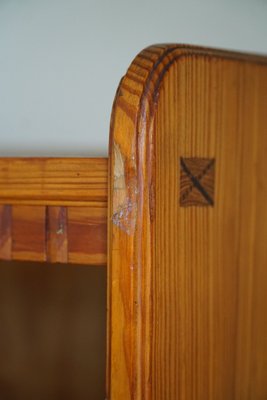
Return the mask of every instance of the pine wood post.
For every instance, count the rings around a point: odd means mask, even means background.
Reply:
[[[265,309],[267,302],[267,254],[266,250],[267,228],[267,130],[267,58],[185,46],[167,45],[150,47],[136,57],[119,85],[113,108],[111,125],[109,171],[110,188],[109,193],[109,324],[107,397],[111,400],[262,400],[267,398],[267,320]]]

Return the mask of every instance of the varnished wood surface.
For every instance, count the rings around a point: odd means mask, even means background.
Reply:
[[[47,235],[47,245],[46,249],[47,255],[46,254],[47,261],[52,262],[68,262],[68,230],[67,232],[68,224],[68,211],[67,207],[59,207],[55,206],[53,207],[48,207],[47,212],[47,223],[46,227]]]
[[[177,45],[149,47],[136,57],[120,84],[113,108],[110,143],[109,242],[109,350],[107,378],[107,397],[111,400],[263,400],[267,398],[267,317],[265,311],[267,300],[267,187],[266,183],[267,167],[267,58]],[[185,181],[181,181],[181,159],[214,159],[214,201],[205,204],[199,193],[184,206],[180,200]]]
[[[79,207],[75,206],[71,207],[19,205],[0,205],[0,259],[7,260],[40,261],[87,264],[88,265],[106,265],[107,259],[107,212],[106,208]]]
[[[0,158],[0,259],[11,260],[65,262],[93,265],[105,265],[107,257],[107,159],[103,158],[81,159],[67,158]]]
[[[8,204],[57,205],[61,206],[74,205],[88,205],[93,204],[94,207],[107,207],[107,159],[103,158],[0,158],[0,204]]]

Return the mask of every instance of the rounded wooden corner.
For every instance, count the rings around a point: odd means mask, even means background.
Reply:
[[[208,242],[213,232],[213,216],[216,211],[216,197],[223,183],[232,182],[221,172],[227,157],[221,153],[221,136],[229,129],[229,139],[235,147],[238,141],[232,127],[238,124],[234,115],[224,124],[220,118],[220,107],[224,107],[224,112],[246,114],[250,106],[246,104],[238,107],[236,99],[246,92],[250,95],[252,88],[243,82],[255,73],[265,82],[267,59],[264,57],[184,45],[169,44],[148,47],[136,56],[119,85],[114,102],[111,120],[109,152],[108,252],[109,320],[107,387],[107,398],[111,400],[123,399],[146,400],[157,398],[176,399],[181,392],[189,394],[182,374],[192,374],[192,367],[186,353],[185,334],[191,338],[186,314],[187,309],[203,289],[187,288],[187,282],[196,278],[191,273],[182,269],[183,257],[191,257],[185,252],[192,247],[192,255],[201,250],[201,256],[209,254]],[[195,222],[197,226],[197,238],[194,243],[190,238],[191,226]],[[235,159],[230,167],[225,174],[233,173]],[[180,244],[181,228],[185,233],[185,237]],[[175,326],[171,338],[169,333],[172,322]],[[163,378],[160,374],[165,367],[168,371]],[[175,312],[179,313],[179,322],[175,323]],[[209,375],[208,367],[203,368],[203,374]],[[216,290],[214,285],[206,290]],[[172,354],[167,350],[173,345]],[[180,323],[181,334],[176,327]],[[205,319],[209,319],[204,308]],[[176,294],[177,286],[181,292]],[[171,306],[168,312],[168,300]],[[195,276],[202,276],[200,271]],[[168,353],[164,359],[163,352]],[[157,329],[162,336],[158,337]],[[179,371],[179,363],[183,364]]]

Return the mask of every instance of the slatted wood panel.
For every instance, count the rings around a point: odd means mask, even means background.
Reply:
[[[107,255],[107,159],[21,159],[1,158],[0,163],[0,259],[34,261],[65,262],[93,265],[106,265]]]
[[[107,233],[106,209],[102,208],[93,209],[88,207],[26,206],[13,205],[15,206],[1,206],[0,215],[0,232],[1,236],[0,247],[0,259],[11,260],[42,261],[96,265],[106,265]]]
[[[262,400],[267,398],[267,319],[265,309],[267,302],[267,260],[266,256],[267,218],[266,152],[267,148],[267,58],[184,46],[169,45],[148,48],[136,57],[120,84],[114,104],[111,129],[110,154],[109,255],[109,300],[110,314],[108,398],[130,400]],[[203,160],[214,160],[213,175],[202,177]],[[180,159],[187,161],[186,173],[191,182],[185,182]],[[180,201],[186,185],[193,195]],[[202,196],[204,192],[209,195],[210,202]]]

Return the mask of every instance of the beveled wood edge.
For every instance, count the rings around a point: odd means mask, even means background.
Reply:
[[[127,400],[151,400],[150,378],[151,374],[150,349],[151,325],[151,271],[153,259],[153,242],[152,244],[155,194],[154,165],[155,161],[153,128],[155,112],[160,88],[165,75],[175,62],[182,57],[196,57],[200,55],[212,58],[227,59],[267,65],[267,57],[261,56],[194,46],[172,44],[149,46],[136,56],[119,85],[113,105],[110,134],[109,153],[108,246],[108,328],[107,399],[112,400],[122,399]],[[116,333],[112,326],[117,326]]]

